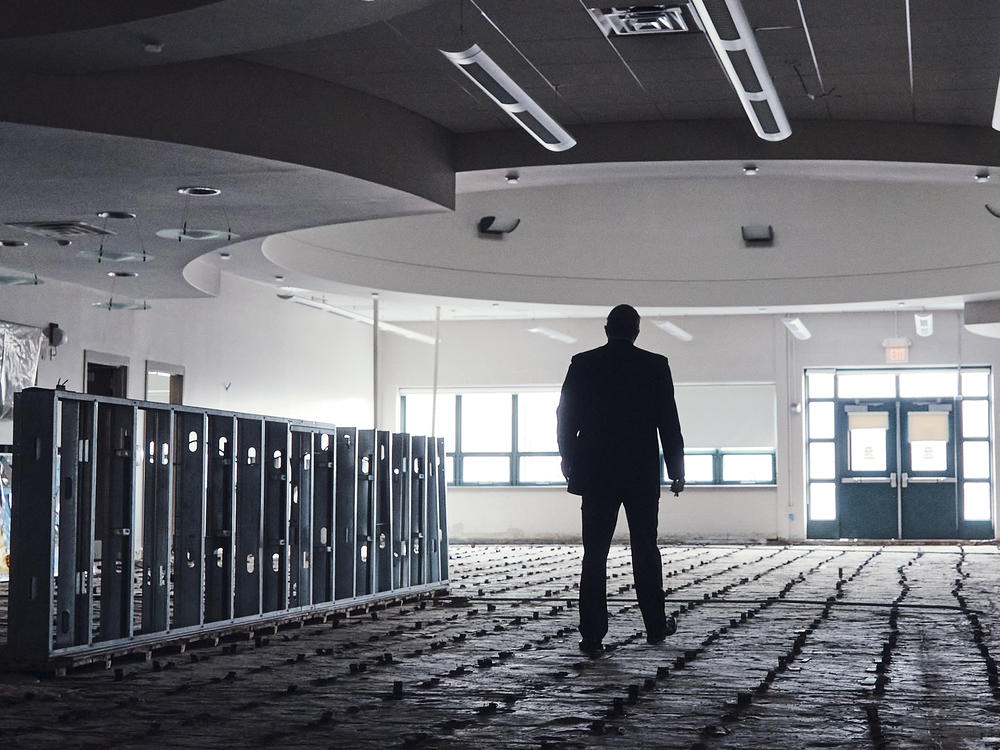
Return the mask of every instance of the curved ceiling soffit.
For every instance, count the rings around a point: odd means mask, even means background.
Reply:
[[[214,285],[199,276],[186,283],[181,270],[194,258],[222,250],[233,240],[224,236],[230,230],[242,239],[259,238],[273,233],[326,224],[446,210],[440,205],[412,193],[330,171],[222,151],[152,140],[0,122],[0,152],[5,155],[4,176],[11,189],[0,192],[0,221],[13,225],[3,227],[3,239],[26,241],[30,247],[0,252],[0,264],[11,270],[37,273],[43,278],[63,281],[96,290],[108,290],[107,264],[94,263],[88,257],[105,248],[110,254],[138,250],[151,256],[139,266],[121,269],[139,271],[138,279],[117,282],[119,293],[131,292],[148,299],[194,296],[194,289],[212,293]],[[40,236],[17,225],[22,222],[83,221],[101,227],[97,212],[106,208],[136,213],[136,221],[108,225],[116,234],[103,243],[96,235],[73,236],[72,248],[58,244],[54,236]],[[181,243],[158,232],[181,226],[188,219],[192,228],[221,230],[216,238]],[[222,190],[221,196],[188,199],[178,193],[178,186],[201,183]]]
[[[455,212],[316,228],[266,238],[261,251],[272,263],[315,276],[368,287],[435,295],[571,304],[608,304],[624,298],[645,306],[717,307],[755,305],[831,304],[988,293],[1000,288],[1000,262],[995,255],[995,221],[982,208],[982,191],[978,185],[818,179],[810,178],[752,179],[736,178],[661,180],[477,192],[460,195]],[[746,247],[739,232],[742,224],[774,224],[776,241],[772,247]],[[519,229],[498,239],[477,236],[478,221],[490,214],[502,220],[522,219]],[[963,243],[953,243],[960,230]]]
[[[1000,134],[989,127],[892,122],[860,121],[793,120],[793,135],[781,142],[769,142],[758,138],[745,120],[685,120],[577,125],[569,129],[578,142],[574,148],[559,153],[543,150],[519,131],[509,130],[455,135],[454,163],[457,172],[510,168],[521,166],[649,161],[746,160],[822,160],[872,161],[992,166],[1000,164]]]
[[[404,191],[449,208],[454,205],[454,171],[451,159],[452,135],[436,124],[384,100],[311,77],[229,58],[130,71],[71,76],[0,72],[0,85],[6,94],[0,101],[0,120],[28,124],[168,142],[269,159],[334,172]]]
[[[380,0],[376,3],[327,0],[150,0],[138,4],[132,0],[104,0],[100,3],[81,3],[76,0],[40,0],[30,3],[10,3],[0,35],[0,59],[7,68],[69,72],[111,70],[168,64],[198,59],[234,55],[280,46],[355,29],[419,9],[440,0]],[[161,51],[152,54],[144,48],[147,42],[161,43]]]

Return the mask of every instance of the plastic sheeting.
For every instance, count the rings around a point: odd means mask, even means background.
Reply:
[[[0,321],[0,420],[12,417],[14,393],[34,384],[41,352],[43,337],[43,329],[14,323]]]

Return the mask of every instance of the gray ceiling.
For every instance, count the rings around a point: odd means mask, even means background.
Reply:
[[[182,278],[184,264],[224,242],[174,244],[156,237],[155,229],[176,226],[184,214],[177,186],[204,183],[220,186],[234,230],[245,240],[297,228],[376,217],[449,209],[456,170],[486,167],[477,155],[484,140],[495,148],[488,167],[502,169],[549,163],[706,159],[851,159],[1000,164],[1000,135],[990,129],[1000,67],[1000,4],[994,0],[742,0],[794,135],[782,144],[765,144],[755,136],[705,37],[700,33],[605,39],[580,0],[158,0],[140,5],[112,0],[85,14],[74,0],[39,0],[10,9],[0,36],[0,152],[7,189],[0,192],[0,222],[51,219],[92,219],[101,208],[138,212],[145,245],[156,258],[143,268],[141,297],[195,294]],[[476,42],[548,112],[579,137],[580,146],[557,158],[542,150],[437,51],[464,49]],[[31,250],[0,250],[0,266],[106,290],[105,270],[83,262],[65,249],[32,240]],[[0,239],[31,239],[5,229]],[[162,52],[148,52],[148,42],[162,43]]]
[[[579,0],[477,0],[477,4],[502,31],[506,40],[468,0],[446,0],[409,14],[381,21],[368,27],[249,54],[246,59],[326,79],[388,99],[461,133],[512,127],[508,120],[441,57],[437,49],[459,50],[477,42],[554,117],[568,127],[576,124],[673,119],[741,118],[742,110],[702,34],[654,35],[605,39]],[[744,6],[789,119],[877,120],[989,125],[1000,68],[1000,3],[982,0],[945,3],[928,0],[910,1],[913,91],[910,86],[907,4],[900,0],[801,0],[801,12],[796,0],[745,0]],[[812,38],[819,75],[808,45],[806,30]]]

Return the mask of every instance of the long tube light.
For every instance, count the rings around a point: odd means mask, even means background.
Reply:
[[[998,89],[992,121],[992,128],[996,130],[1000,131],[1000,83],[998,83]]]
[[[791,129],[754,36],[753,30],[739,0],[691,0],[697,11],[710,42],[726,74],[730,80],[758,136],[767,141],[780,141],[791,135]]]
[[[693,340],[693,335],[670,321],[662,320],[654,321],[654,325],[670,335],[684,342],[689,342]]]
[[[439,51],[545,148],[551,151],[564,151],[574,146],[576,141],[491,59],[479,46],[474,44],[465,51],[455,52]]]
[[[782,322],[791,334],[797,339],[802,340],[806,340],[811,337],[811,333],[799,317],[793,318],[783,318]]]
[[[542,326],[536,326],[528,329],[529,332],[544,336],[550,339],[568,344],[576,343],[577,339],[571,335],[554,329]]]
[[[374,325],[374,320],[366,315],[331,305],[322,301],[296,295],[289,298],[296,303],[314,309],[323,311],[368,325]],[[436,338],[409,329],[379,320],[378,329],[383,332],[392,333],[419,342],[432,345],[436,343]]]

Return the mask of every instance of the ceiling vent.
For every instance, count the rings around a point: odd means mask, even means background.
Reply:
[[[588,11],[595,22],[606,36],[630,36],[635,35],[702,32],[701,25],[696,14],[692,12],[689,4],[661,4],[628,6],[605,8],[589,8]]]
[[[31,234],[57,240],[71,240],[78,237],[90,235],[114,235],[115,232],[81,221],[68,220],[64,221],[44,221],[14,222],[6,223],[6,226],[19,229]]]

